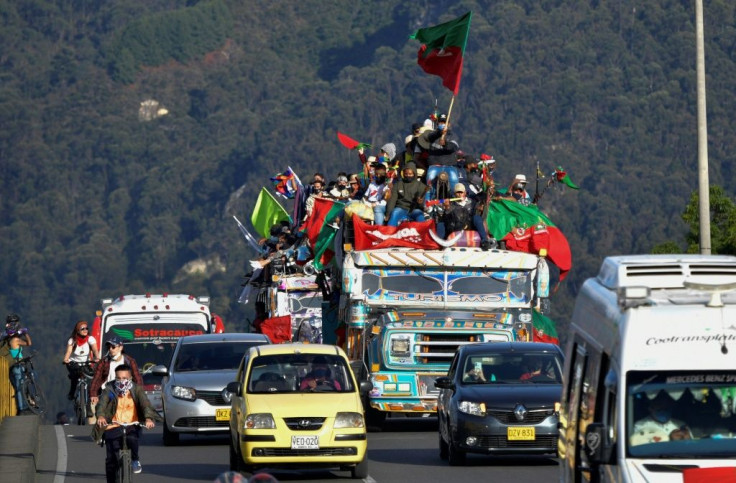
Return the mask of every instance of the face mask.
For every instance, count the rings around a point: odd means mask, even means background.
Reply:
[[[480,172],[479,168],[475,167],[477,168],[471,168],[469,171],[469,173],[474,174],[476,174]]]
[[[376,178],[375,179],[377,184],[381,184],[385,181],[386,177],[384,176],[376,176]]]
[[[405,176],[403,177],[403,181],[407,183],[411,183],[415,178],[413,175],[411,176]]]
[[[115,392],[118,396],[124,396],[131,390],[133,385],[132,380],[128,379],[122,380],[115,380],[114,384],[114,388]]]
[[[383,155],[382,154],[379,158],[379,162],[381,162],[385,164],[387,164],[389,160],[387,156]]]
[[[446,127],[445,124],[438,124],[438,128],[440,131],[444,131],[445,127]]]
[[[670,418],[671,414],[669,410],[665,409],[661,409],[654,411],[652,416],[657,422],[662,423],[666,423]]]

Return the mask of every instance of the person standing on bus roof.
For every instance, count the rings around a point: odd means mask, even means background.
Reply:
[[[143,386],[143,380],[136,362],[134,358],[123,353],[123,342],[118,336],[114,336],[106,341],[105,345],[108,349],[107,355],[97,365],[94,376],[90,385],[90,401],[92,406],[96,406],[104,384],[115,380],[115,368],[120,365],[125,364],[131,368],[133,380],[138,386]]]

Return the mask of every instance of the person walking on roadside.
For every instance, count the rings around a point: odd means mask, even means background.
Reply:
[[[6,318],[5,330],[0,347],[0,356],[6,359],[10,368],[9,375],[11,384],[14,389],[18,415],[32,414],[32,413],[20,389],[21,383],[25,372],[25,368],[16,362],[24,357],[23,348],[32,346],[32,341],[27,328],[20,328],[20,317],[16,314],[9,314]]]

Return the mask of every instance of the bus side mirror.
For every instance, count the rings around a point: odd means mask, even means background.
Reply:
[[[590,462],[594,464],[606,464],[610,463],[615,445],[611,443],[608,434],[608,427],[603,423],[592,423],[587,426],[585,433],[585,452]]]

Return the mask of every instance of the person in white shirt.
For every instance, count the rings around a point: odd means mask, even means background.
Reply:
[[[634,446],[643,444],[681,440],[692,439],[692,435],[689,429],[685,423],[679,420],[672,418],[672,414],[674,407],[674,402],[669,395],[660,392],[655,398],[649,401],[648,412],[648,416],[636,421],[631,433],[631,445]]]
[[[72,400],[74,397],[80,373],[80,366],[78,365],[87,361],[95,361],[99,360],[99,352],[96,339],[89,334],[89,325],[85,320],[80,320],[75,325],[75,327],[67,342],[66,350],[64,355],[63,362],[66,366],[69,374],[70,382],[70,387],[67,399]]]
[[[374,214],[374,225],[383,225],[385,220],[386,204],[386,200],[387,196],[390,192],[386,174],[386,166],[382,163],[376,161],[373,165],[374,171],[374,176],[365,192],[364,197],[365,202],[372,206]]]

